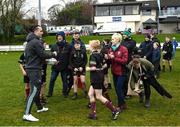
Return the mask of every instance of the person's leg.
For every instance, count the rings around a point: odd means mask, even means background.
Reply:
[[[114,117],[111,119],[116,120],[117,119],[119,112],[112,103],[112,102],[108,100],[104,97],[102,95],[102,89],[95,89],[95,94],[97,99],[103,103],[110,111],[111,109],[111,111],[113,115],[112,117]]]
[[[109,96],[107,88],[103,85],[102,88],[102,94],[107,100],[111,101],[110,96]]]
[[[95,92],[92,86],[90,86],[88,94],[90,101],[90,106],[91,104],[90,109],[91,111],[88,117],[91,119],[97,119],[96,112],[96,101],[94,96]]]
[[[40,98],[42,104],[46,104],[47,102],[44,96],[45,93],[46,83],[47,82],[43,82],[41,85]]]
[[[87,98],[88,97],[87,94],[87,90],[85,82],[85,75],[80,75],[80,80],[82,84],[82,88],[84,92],[85,96],[83,97]]]
[[[148,80],[143,80],[144,89],[145,93],[145,107],[148,108],[150,107],[150,97],[151,93],[150,86]]]
[[[30,84],[29,83],[25,83],[25,99],[27,102],[27,99],[30,93]]]
[[[149,84],[153,86],[153,87],[161,96],[165,96],[169,98],[172,98],[172,95],[165,90],[159,83],[155,78],[154,76],[150,77],[148,80]]]
[[[52,70],[51,72],[51,76],[49,85],[49,89],[47,97],[51,97],[53,93],[54,85],[55,82],[59,73],[58,71]]]
[[[168,61],[170,72],[172,71],[172,62],[173,61],[169,60]]]
[[[39,109],[40,111],[41,109],[41,112],[47,111],[49,109],[47,108],[43,108],[42,104],[40,102],[39,93],[40,95],[41,81],[41,71],[39,70],[28,70],[27,72],[30,80],[31,88],[32,90],[30,95],[27,101],[26,107],[25,110],[25,116],[24,114],[23,119],[31,121],[37,121],[39,120],[34,117],[29,114],[31,114],[31,110],[33,102],[34,101],[36,105],[38,110],[37,109],[37,113]]]
[[[76,75],[73,76],[74,85],[73,86],[74,90],[74,94],[72,98],[73,100],[77,98],[77,85],[78,81],[76,80],[78,80],[78,76]]]
[[[104,87],[107,88],[108,88],[108,74],[104,74]]]
[[[126,103],[125,105],[124,95],[123,88],[125,77],[123,76],[118,76],[116,88],[117,89],[118,101],[118,105],[121,109],[122,110],[127,108]]]
[[[67,94],[68,90],[67,92],[68,88],[67,77],[68,73],[67,70],[63,70],[62,72],[61,70],[61,77],[63,85],[63,88],[62,93],[65,98],[68,96],[68,92]]]
[[[165,72],[165,61],[167,60],[164,59],[162,60],[163,64],[162,62],[163,66],[163,70],[161,71]]]

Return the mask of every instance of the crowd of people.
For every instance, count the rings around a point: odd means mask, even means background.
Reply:
[[[76,32],[73,35],[72,43],[68,43],[64,32],[62,31],[56,34],[56,43],[50,46],[51,51],[46,53],[45,48],[46,43],[42,38],[43,32],[42,27],[37,25],[33,27],[27,37],[25,47],[25,52],[20,57],[19,61],[21,70],[24,77],[26,100],[26,108],[23,116],[23,120],[37,122],[40,120],[31,115],[31,110],[33,102],[37,105],[37,113],[49,111],[44,105],[48,102],[45,98],[46,70],[47,66],[46,59],[53,58],[56,60],[53,64],[51,68],[49,87],[47,96],[48,98],[53,96],[55,82],[59,74],[61,74],[62,86],[62,95],[66,98],[68,97],[71,89],[73,88],[73,93],[72,100],[78,99],[78,87],[82,89],[84,93],[84,97],[88,99],[87,103],[90,110],[88,117],[90,119],[97,120],[96,109],[96,100],[98,100],[110,110],[112,114],[112,120],[116,120],[120,112],[127,109],[126,99],[131,98],[132,95],[139,95],[139,103],[145,102],[144,106],[149,109],[150,105],[150,98],[151,92],[150,85],[162,96],[165,96],[172,99],[172,95],[156,80],[160,77],[160,71],[165,72],[165,62],[168,62],[170,73],[172,70],[172,61],[175,57],[176,48],[178,44],[175,38],[166,37],[162,47],[158,38],[153,33],[145,35],[144,41],[137,47],[136,41],[131,38],[131,29],[127,29],[121,33],[114,33],[110,39],[105,39],[101,42],[98,40],[91,40],[89,43],[90,57],[87,56],[87,52],[85,44],[80,38],[80,33]],[[113,104],[107,90],[112,88],[110,79],[108,73],[109,67],[111,70],[115,92],[117,96],[117,104]],[[86,83],[86,71],[90,72],[90,83],[89,92]],[[161,68],[161,51],[162,55],[163,63]],[[89,64],[87,64],[89,60]]]

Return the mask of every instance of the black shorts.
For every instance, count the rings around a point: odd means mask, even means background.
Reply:
[[[85,77],[85,71],[84,68],[82,72],[78,71],[73,71],[73,76],[77,76],[84,75]]]
[[[103,85],[103,83],[91,83],[91,84],[94,89],[102,89]]]
[[[24,80],[23,78],[24,82],[25,83],[29,83],[29,77],[28,76],[24,76]]]
[[[167,53],[163,55],[163,59],[167,60],[171,60],[172,58],[172,54],[171,53]]]

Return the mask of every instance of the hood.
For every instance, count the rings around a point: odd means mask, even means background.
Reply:
[[[28,42],[34,39],[34,38],[38,38],[35,34],[31,32],[31,33],[28,34],[26,38],[27,43]]]

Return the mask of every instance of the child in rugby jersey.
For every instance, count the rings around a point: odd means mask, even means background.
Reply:
[[[24,53],[22,53],[18,61],[21,71],[23,75],[24,80],[23,78],[23,80],[25,84],[25,99],[26,101],[28,97],[30,92],[29,78],[27,75],[26,71],[25,70],[25,57]],[[26,42],[23,44],[23,45],[25,49],[26,43]]]
[[[70,56],[70,62],[69,62],[71,69],[72,67],[73,74],[73,78],[74,82],[73,86],[74,90],[74,94],[72,98],[73,100],[77,99],[77,92],[78,86],[77,88],[78,84],[78,79],[79,77],[82,84],[82,87],[86,98],[87,96],[87,92],[85,82],[85,67],[87,63],[87,56],[86,52],[84,52],[79,41],[75,41],[74,43],[74,47],[72,49]]]
[[[96,99],[102,102],[105,106],[111,110],[112,114],[112,119],[115,120],[117,119],[119,112],[113,105],[111,101],[107,100],[102,94],[102,88],[104,80],[104,74],[103,69],[108,66],[107,65],[103,65],[103,56],[101,52],[100,54],[100,41],[98,40],[93,40],[89,42],[90,49],[91,53],[89,61],[89,67],[86,67],[86,70],[89,71],[90,71],[90,78],[91,86],[90,86],[88,95],[89,95],[91,106],[91,112],[88,117],[89,118],[94,120],[97,119],[96,112]]]

